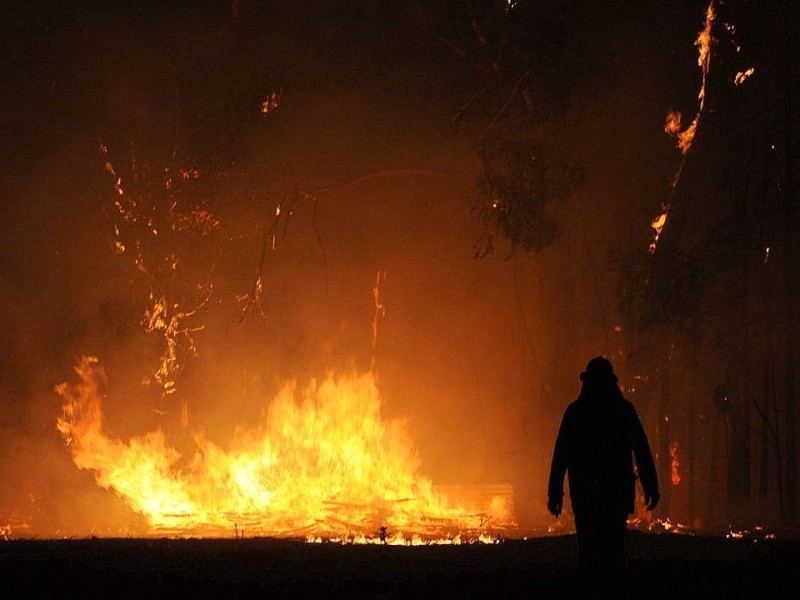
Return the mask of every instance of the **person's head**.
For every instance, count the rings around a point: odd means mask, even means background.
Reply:
[[[580,378],[583,383],[583,388],[600,389],[617,387],[618,379],[614,372],[613,365],[609,360],[602,356],[597,356],[589,361],[584,371],[580,373]]]

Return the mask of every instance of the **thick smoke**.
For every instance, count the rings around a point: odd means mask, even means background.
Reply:
[[[648,205],[637,197],[659,174],[639,151],[625,152],[659,132],[660,106],[631,107],[624,96],[641,82],[618,84],[620,113],[583,123],[587,144],[580,149],[591,171],[578,212],[572,205],[557,207],[557,219],[570,226],[555,247],[539,257],[499,250],[490,260],[475,260],[472,247],[482,232],[466,201],[477,173],[469,133],[454,130],[451,119],[460,99],[425,61],[436,62],[425,48],[400,60],[392,43],[375,50],[388,64],[352,51],[366,36],[328,14],[306,23],[292,9],[252,17],[265,31],[238,42],[230,28],[247,27],[222,4],[216,10],[144,15],[136,11],[37,13],[36,8],[10,32],[19,43],[9,71],[13,92],[4,124],[23,150],[3,150],[7,175],[2,190],[2,411],[0,415],[0,527],[7,521],[14,534],[44,536],[134,531],[143,524],[113,494],[97,488],[90,473],[77,471],[55,426],[62,406],[52,386],[73,378],[72,367],[84,353],[98,356],[106,366],[110,383],[105,425],[112,436],[127,437],[162,427],[180,450],[192,451],[191,427],[225,445],[236,429],[255,423],[280,385],[289,378],[304,382],[332,371],[375,369],[387,418],[406,418],[426,476],[443,485],[512,483],[522,529],[546,524],[543,489],[552,441],[561,411],[577,390],[577,375],[588,357],[616,350],[603,315],[612,312],[613,275],[598,270],[608,243],[638,226],[647,233]],[[213,283],[209,300],[184,320],[197,350],[183,355],[174,393],[165,395],[153,378],[165,339],[142,329],[151,278],[131,262],[132,247],[115,254],[114,182],[99,146],[105,144],[126,187],[145,172],[156,182],[172,162],[176,138],[185,167],[196,157],[202,205],[222,223],[212,236],[150,239],[146,252],[178,253],[177,281],[158,280],[169,290]],[[359,27],[384,27],[371,37],[403,35],[374,15]],[[281,89],[280,106],[264,116],[259,102],[274,89]],[[260,271],[263,285],[258,310],[244,311]],[[644,206],[638,215],[616,205],[632,198]],[[377,282],[383,309],[377,316],[373,288]]]

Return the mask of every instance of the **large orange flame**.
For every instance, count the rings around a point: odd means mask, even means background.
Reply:
[[[418,474],[419,460],[405,430],[404,421],[382,421],[380,395],[372,373],[336,377],[332,375],[299,393],[295,384],[286,384],[269,405],[257,429],[239,434],[227,451],[196,432],[196,453],[186,462],[160,429],[126,441],[110,438],[104,431],[101,399],[106,391],[106,376],[99,359],[85,356],[77,367],[78,382],[60,384],[55,389],[64,400],[63,416],[56,422],[79,468],[94,471],[97,484],[118,494],[132,509],[146,517],[153,533],[216,537],[246,532],[250,535],[324,537],[361,536],[406,539],[426,537],[444,539],[471,533],[475,537],[486,535],[487,515],[468,512],[434,491],[432,482]],[[493,515],[499,523],[505,515]]]

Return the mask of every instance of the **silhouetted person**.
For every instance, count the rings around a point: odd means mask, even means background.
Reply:
[[[628,516],[634,513],[636,470],[643,490],[647,510],[654,510],[660,499],[657,475],[649,444],[635,407],[623,396],[611,363],[602,356],[589,361],[585,370],[579,375],[583,383],[579,396],[565,410],[555,444],[549,479],[547,509],[557,517],[562,513],[565,473],[568,479],[570,500],[577,534],[580,568],[586,575],[610,576],[626,564],[625,534]]]

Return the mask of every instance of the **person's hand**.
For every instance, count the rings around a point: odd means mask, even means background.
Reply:
[[[656,491],[652,493],[645,495],[645,504],[647,509],[651,511],[655,509],[659,502],[660,498],[659,492]]]
[[[559,516],[562,510],[562,499],[549,498],[547,503],[547,507],[548,511],[556,517],[560,517]]]

